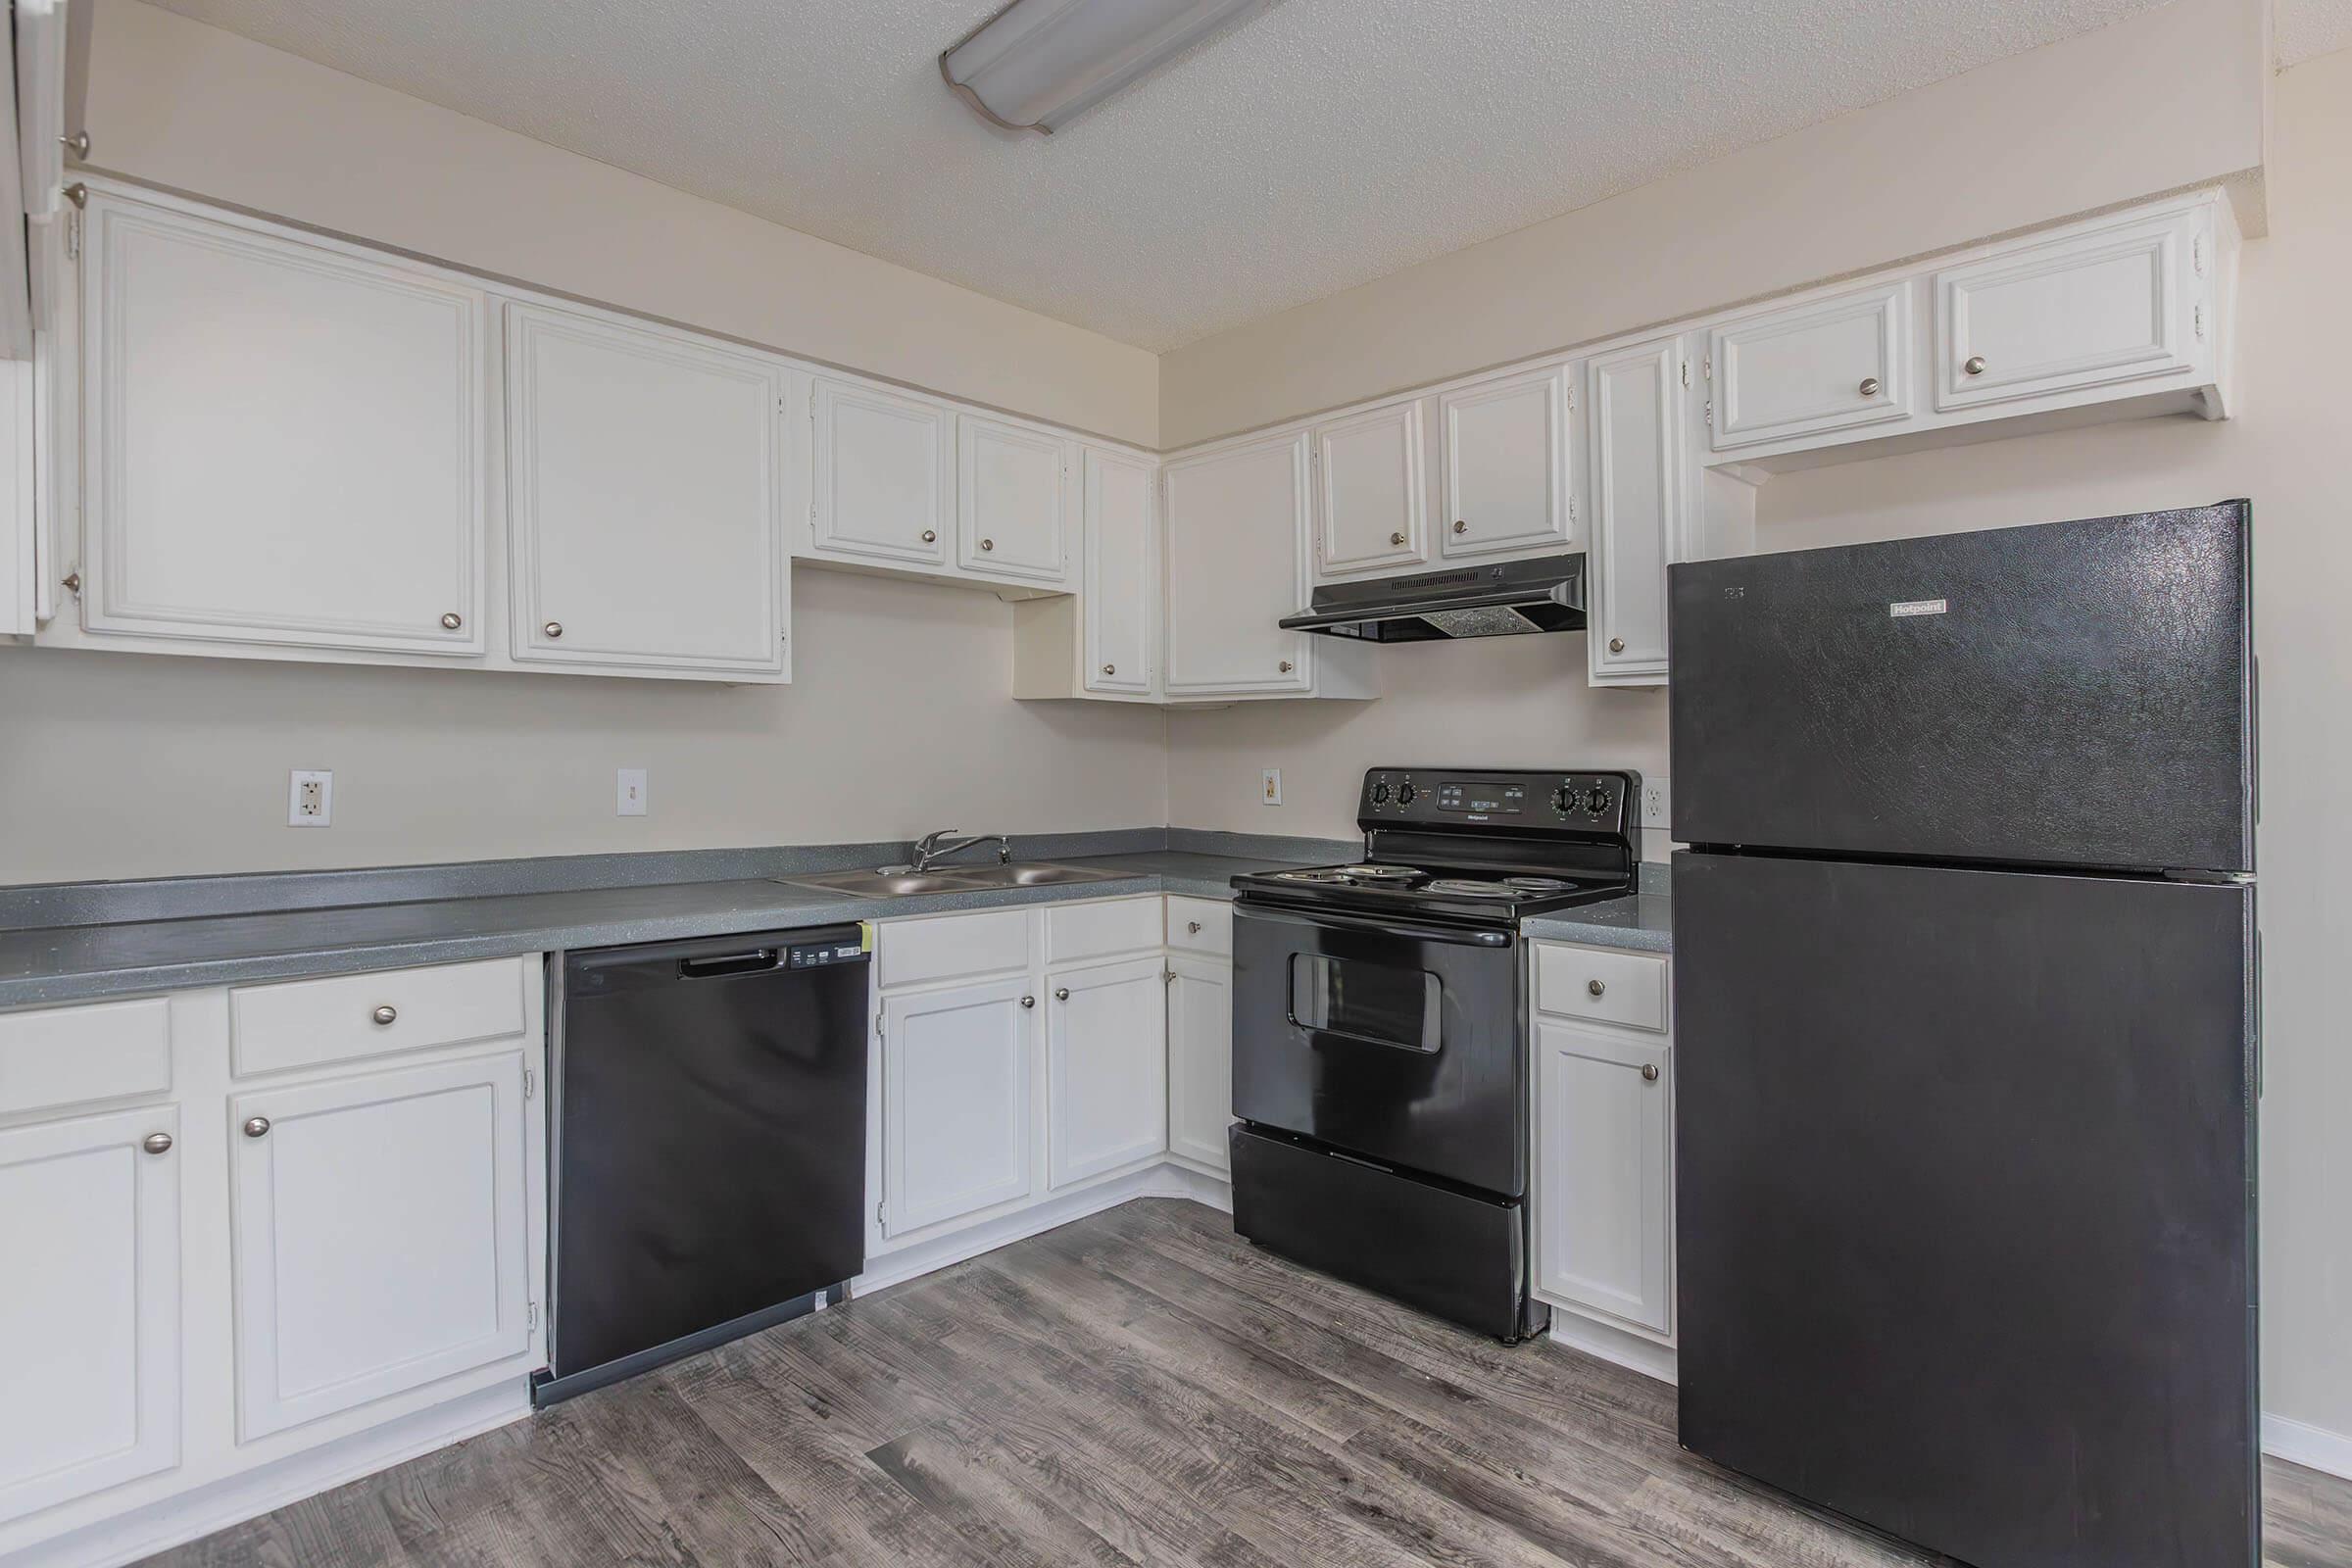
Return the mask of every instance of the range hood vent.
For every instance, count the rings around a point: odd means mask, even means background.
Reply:
[[[1587,626],[1585,555],[1580,552],[1322,587],[1314,592],[1309,611],[1281,619],[1281,628],[1377,642],[1405,642],[1579,630]]]

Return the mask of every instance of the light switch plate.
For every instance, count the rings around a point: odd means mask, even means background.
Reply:
[[[1261,770],[1262,803],[1269,806],[1278,806],[1282,804],[1282,794],[1281,775],[1279,768],[1266,768]]]
[[[617,792],[616,814],[624,816],[641,816],[647,814],[649,800],[649,772],[643,768],[622,768],[617,770]]]
[[[332,807],[332,771],[296,769],[290,773],[288,826],[322,829],[330,825]]]

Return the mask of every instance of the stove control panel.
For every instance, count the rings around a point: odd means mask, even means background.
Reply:
[[[1377,768],[1367,772],[1360,802],[1359,824],[1365,828],[1431,824],[1525,831],[1563,830],[1618,834],[1638,821],[1639,775],[1632,772],[1551,772],[1501,770]]]

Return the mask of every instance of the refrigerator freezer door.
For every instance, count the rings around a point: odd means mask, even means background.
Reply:
[[[1685,842],[1918,858],[2240,871],[2253,869],[2247,507],[2241,502],[2180,512],[2069,522],[1675,565],[1671,580],[1675,836]]]
[[[1681,1440],[1692,1451],[1982,1568],[2248,1568],[2258,1551],[2248,963],[2254,902],[2251,887],[1681,853],[1674,861]]]

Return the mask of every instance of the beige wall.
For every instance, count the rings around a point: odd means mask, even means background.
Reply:
[[[795,683],[781,688],[569,676],[315,665],[45,650],[1,650],[0,882],[376,864],[591,852],[901,838],[944,826],[1022,832],[1138,826],[1165,821],[1163,717],[1152,708],[1011,702],[1010,609],[987,593],[807,569],[795,573]],[[287,771],[296,767],[335,771],[334,825],[319,832],[286,827]],[[615,769],[650,767],[650,815],[615,816]]]
[[[1171,352],[1162,359],[1161,431],[1170,448],[1660,322],[2146,195],[2234,175],[2262,165],[2269,0],[2177,0],[2104,29],[2041,48],[1735,154],[1620,196]],[[2262,223],[2259,187],[2241,192],[2241,217],[2251,231]]]
[[[704,200],[131,0],[97,0],[87,116],[97,167],[259,211],[1149,446],[1157,440],[1157,361],[1150,353]]]

